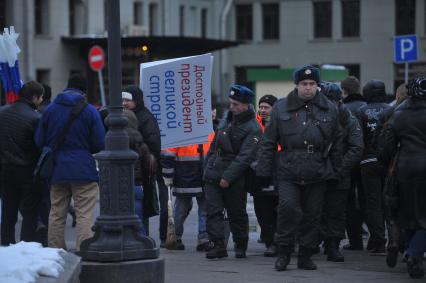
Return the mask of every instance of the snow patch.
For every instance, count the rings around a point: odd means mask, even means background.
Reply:
[[[34,282],[39,276],[58,277],[64,269],[63,267],[65,262],[61,255],[61,254],[66,252],[62,249],[48,248],[43,248],[41,244],[33,242],[22,242],[6,247],[0,247],[0,282],[15,283],[29,283]]]

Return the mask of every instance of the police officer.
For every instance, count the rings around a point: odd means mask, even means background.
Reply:
[[[370,233],[370,237],[366,248],[373,254],[379,255],[385,253],[385,246],[386,240],[385,238],[384,211],[382,203],[382,190],[383,186],[382,181],[384,174],[383,166],[378,160],[378,131],[381,127],[381,115],[391,107],[385,103],[386,97],[385,85],[382,81],[374,80],[370,80],[363,88],[363,94],[364,98],[368,103],[357,110],[356,114],[363,132],[365,148],[362,159],[360,163],[361,171],[362,185],[365,198],[364,209],[365,220]]]
[[[204,174],[207,217],[207,231],[214,246],[205,256],[209,259],[222,258],[228,256],[224,242],[224,221],[223,212],[226,208],[235,245],[235,258],[245,258],[248,240],[248,216],[246,210],[247,193],[244,187],[245,181],[244,177],[249,169],[251,163],[255,161],[259,141],[261,134],[261,129],[255,118],[255,112],[250,104],[253,100],[254,96],[253,92],[246,87],[239,85],[233,85],[230,89],[229,93],[230,105],[227,117],[219,126],[206,158],[207,163]]]
[[[328,99],[334,103],[338,109],[340,117],[340,122],[342,130],[343,154],[343,158],[341,167],[338,172],[340,178],[339,182],[333,181],[328,182],[328,187],[324,199],[324,203],[322,219],[322,226],[324,230],[325,248],[324,252],[327,256],[327,261],[340,262],[344,262],[344,257],[339,250],[340,242],[345,237],[346,207],[348,194],[350,186],[350,175],[351,171],[359,162],[362,156],[364,147],[362,131],[356,118],[352,115],[350,111],[342,102],[342,92],[338,85],[331,83],[322,85],[322,91]]]
[[[257,219],[261,229],[260,239],[265,243],[266,249],[264,253],[264,257],[273,257],[277,255],[277,247],[273,240],[276,229],[277,216],[278,194],[271,179],[271,186],[260,188],[261,187],[256,187],[253,193],[253,203]],[[270,93],[261,97],[258,104],[259,108],[257,119],[261,127],[263,132],[268,122],[269,122],[273,106],[278,99]]]
[[[317,268],[310,258],[312,254],[312,249],[316,248],[320,240],[320,219],[327,180],[337,179],[336,169],[341,161],[341,136],[338,119],[338,112],[335,106],[323,94],[319,93],[318,86],[320,79],[319,69],[308,65],[297,70],[294,74],[294,81],[297,87],[287,97],[280,100],[274,105],[270,122],[267,126],[261,142],[257,171],[259,186],[263,186],[268,183],[274,171],[274,158],[278,143],[282,149],[278,154],[277,185],[279,196],[277,230],[275,240],[279,247],[279,254],[274,267],[279,271],[286,270],[294,245],[296,232],[298,232],[299,248],[298,261],[297,265],[299,269],[313,270]]]

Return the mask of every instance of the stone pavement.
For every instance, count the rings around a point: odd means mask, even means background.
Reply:
[[[405,264],[399,262],[396,268],[392,269],[386,268],[384,256],[369,256],[367,252],[344,251],[346,261],[342,263],[333,263],[326,261],[323,254],[312,257],[319,267],[317,271],[307,271],[296,269],[296,256],[294,255],[287,271],[281,272],[276,272],[273,267],[275,258],[267,258],[263,257],[264,246],[258,243],[259,232],[250,232],[250,240],[246,259],[234,259],[232,240],[228,246],[229,258],[218,260],[207,260],[204,253],[196,252],[195,250],[198,227],[197,225],[196,202],[194,202],[194,206],[186,222],[183,240],[186,247],[185,251],[171,251],[161,248],[161,256],[165,256],[166,264],[166,282],[175,283],[234,283],[243,282],[248,283],[255,282],[288,283],[310,282],[323,283],[360,282],[364,283],[371,282],[401,283],[410,282],[426,282],[425,279],[416,280],[410,279],[406,272]],[[68,217],[66,232],[67,247],[72,251],[75,247],[75,229],[71,227],[71,218]],[[158,217],[150,218],[150,227],[151,235],[158,243]],[[252,207],[249,202],[248,208],[251,228],[255,227]],[[19,234],[17,230],[17,240]]]

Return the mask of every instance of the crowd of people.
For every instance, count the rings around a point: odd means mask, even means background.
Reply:
[[[249,227],[246,208],[248,193],[253,196],[255,213],[261,230],[260,239],[265,245],[264,257],[276,257],[275,270],[286,271],[292,254],[297,251],[297,269],[314,270],[318,267],[310,258],[322,249],[328,261],[341,262],[345,260],[342,250],[367,250],[372,255],[386,255],[386,263],[390,268],[396,265],[399,252],[403,255],[411,278],[424,277],[422,262],[426,246],[426,209],[422,202],[426,199],[423,174],[426,170],[426,120],[420,115],[426,115],[426,77],[420,76],[397,88],[395,101],[387,103],[385,83],[377,80],[368,81],[362,88],[358,79],[351,75],[338,83],[322,82],[317,67],[308,65],[297,69],[294,74],[295,89],[281,99],[267,93],[258,100],[257,113],[253,104],[255,96],[252,90],[242,85],[232,85],[228,91],[229,107],[222,119],[213,118],[213,130],[206,143],[172,148],[161,148],[160,129],[154,117],[144,104],[142,89],[136,86],[127,86],[122,93],[124,114],[128,121],[129,147],[140,155],[134,166],[135,211],[142,223],[139,233],[149,235],[149,218],[160,214],[160,248],[166,248],[169,189],[174,196],[174,215],[176,242],[172,249],[184,250],[183,232],[185,220],[191,211],[194,197],[198,205],[198,238],[196,250],[205,253],[208,260],[228,257],[226,228],[228,222],[234,244],[235,258],[247,258]],[[71,76],[65,89],[50,103],[51,89],[32,80],[22,86],[17,103],[0,107],[1,212],[1,246],[15,244],[15,227],[19,211],[22,216],[21,241],[39,241],[45,246],[67,249],[64,234],[68,212],[73,215],[76,229],[76,250],[79,251],[81,243],[92,236],[96,201],[99,193],[99,178],[93,154],[104,149],[108,120],[108,108],[97,109],[86,102],[87,81],[80,73]],[[41,155],[53,153],[54,165],[48,179],[35,178],[34,173]],[[363,241],[363,223],[368,227],[369,238],[365,248]],[[349,244],[341,247],[341,241],[347,236]]]

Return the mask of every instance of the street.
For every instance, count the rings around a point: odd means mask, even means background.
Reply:
[[[398,265],[392,270],[385,265],[385,256],[370,256],[367,252],[351,251],[344,251],[345,263],[334,263],[326,261],[324,255],[316,255],[312,257],[319,269],[315,271],[298,270],[296,266],[297,257],[294,253],[287,271],[281,272],[275,271],[274,266],[275,258],[267,258],[263,256],[264,246],[258,243],[259,232],[250,232],[250,240],[246,259],[234,259],[232,240],[228,245],[228,258],[221,260],[207,260],[204,253],[196,251],[198,225],[197,227],[196,201],[186,223],[183,239],[186,249],[182,251],[170,251],[162,248],[160,254],[166,261],[166,282],[181,283],[195,282],[200,283],[225,283],[246,282],[294,283],[303,282],[327,283],[354,282],[381,282],[392,283],[417,282],[407,276],[405,263],[399,261]],[[71,228],[71,217],[68,216],[66,228],[66,239],[68,250],[75,251],[75,228]],[[158,230],[158,216],[150,219],[151,236],[159,243]],[[251,230],[253,230],[255,223],[255,219],[252,205],[249,200],[248,208]],[[19,220],[16,236],[19,240]],[[96,210],[99,214],[99,203]]]

